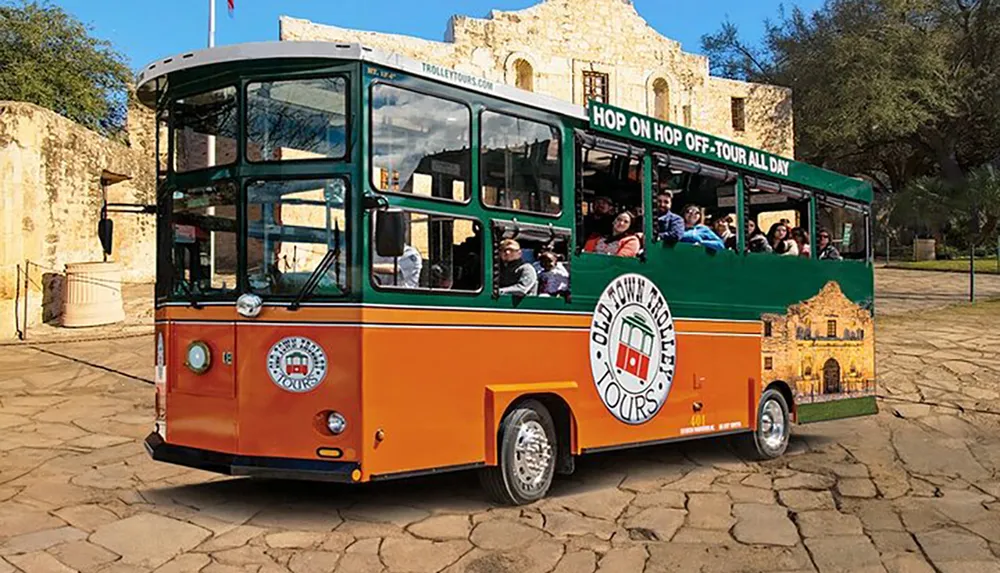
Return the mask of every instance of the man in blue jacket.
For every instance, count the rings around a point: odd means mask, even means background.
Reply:
[[[685,231],[685,224],[683,218],[676,214],[671,212],[673,192],[667,189],[663,189],[658,192],[654,199],[654,212],[655,230],[658,240],[675,242],[680,241]]]

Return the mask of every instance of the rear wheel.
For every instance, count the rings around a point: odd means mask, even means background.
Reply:
[[[502,420],[498,434],[498,465],[483,469],[480,474],[481,483],[489,495],[497,502],[509,505],[521,505],[536,501],[545,496],[552,482],[556,463],[557,441],[554,421],[545,406],[534,400],[528,400],[514,407]]]
[[[752,433],[738,436],[737,445],[743,454],[756,459],[764,460],[777,458],[784,454],[788,446],[790,434],[790,424],[789,405],[780,391],[771,387],[762,394],[758,408],[757,429]]]

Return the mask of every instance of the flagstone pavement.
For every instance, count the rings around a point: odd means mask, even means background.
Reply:
[[[0,346],[0,572],[132,572],[450,572],[495,573],[820,571],[826,572],[1000,572],[1000,302],[942,308],[963,298],[963,275],[878,271],[877,361],[882,395],[879,416],[795,428],[788,456],[765,463],[743,461],[720,439],[581,457],[575,475],[558,479],[547,499],[524,508],[500,508],[485,501],[472,474],[464,473],[361,486],[234,479],[150,461],[140,442],[150,429],[152,343],[148,335],[97,341]],[[1000,282],[984,280],[984,292],[1000,293]]]

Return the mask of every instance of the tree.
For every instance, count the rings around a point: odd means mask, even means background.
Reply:
[[[110,43],[93,37],[89,28],[59,7],[30,0],[22,0],[16,5],[0,5],[0,99],[29,102],[45,107],[87,127],[105,134],[114,134],[124,126],[127,109],[127,91],[132,74],[121,55],[113,49]]]
[[[990,163],[970,171],[964,181],[955,184],[942,177],[923,177],[913,180],[902,190],[893,195],[890,202],[889,227],[912,229],[918,236],[928,238],[947,238],[950,245],[964,249],[982,246],[985,240],[995,238],[1000,220],[1000,171]]]
[[[841,171],[869,177],[879,191],[898,191],[918,177],[941,175],[956,189],[970,170],[1000,156],[1000,76],[1000,0],[827,0],[823,7],[809,15],[797,7],[787,14],[782,10],[776,23],[768,22],[763,43],[751,46],[740,39],[738,29],[727,21],[717,33],[703,37],[703,48],[712,62],[714,72],[734,78],[789,86],[793,91],[798,157]]]

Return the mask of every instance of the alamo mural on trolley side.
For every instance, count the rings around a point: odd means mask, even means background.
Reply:
[[[784,380],[794,389],[796,402],[802,404],[826,402],[834,400],[875,395],[875,361],[873,327],[874,322],[871,313],[851,301],[844,295],[836,282],[830,281],[810,300],[790,306],[786,314],[763,314],[764,334],[762,341],[762,366],[765,383],[775,380]]]

